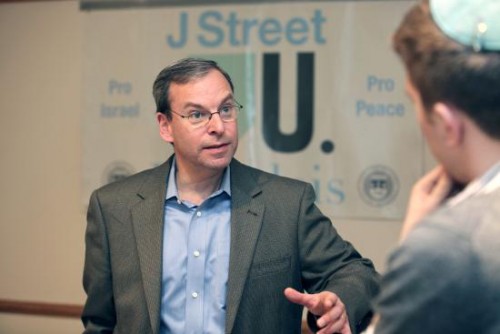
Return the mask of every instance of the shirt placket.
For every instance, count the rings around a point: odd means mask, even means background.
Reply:
[[[187,280],[186,285],[186,333],[192,334],[197,333],[203,333],[203,322],[204,316],[203,301],[205,297],[204,284],[204,278],[206,258],[206,243],[204,237],[205,234],[203,220],[203,212],[201,207],[195,207],[189,227],[188,236]]]

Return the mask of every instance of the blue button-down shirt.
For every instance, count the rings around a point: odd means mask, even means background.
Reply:
[[[230,171],[229,166],[225,171],[220,188],[198,206],[180,199],[175,181],[176,167],[175,160],[169,176],[165,206],[163,241],[161,316],[160,334],[224,333],[226,309],[226,291],[228,278],[230,239],[230,210],[231,206],[230,195]]]

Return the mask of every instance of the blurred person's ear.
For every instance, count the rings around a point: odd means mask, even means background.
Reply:
[[[432,120],[439,134],[439,138],[446,146],[455,147],[463,143],[464,137],[464,121],[463,119],[464,115],[455,107],[446,103],[438,102],[433,107],[432,114]]]

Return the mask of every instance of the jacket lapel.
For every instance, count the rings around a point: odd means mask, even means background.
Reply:
[[[231,165],[231,194],[232,198],[231,225],[231,235],[230,258],[227,299],[226,333],[232,333],[235,319],[251,264],[256,244],[261,227],[265,206],[263,202],[258,195],[262,191],[256,181],[252,176],[249,169],[234,159]]]
[[[166,192],[166,180],[170,167],[172,159],[169,159],[167,162],[156,168],[145,182],[137,193],[137,196],[141,199],[131,210],[132,219],[144,289],[152,330],[155,334],[159,332],[159,319],[161,296],[162,258],[164,207]]]

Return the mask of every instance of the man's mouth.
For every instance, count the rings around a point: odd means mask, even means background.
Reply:
[[[214,145],[206,146],[205,149],[213,151],[222,150],[223,150],[230,144],[224,143],[220,144],[218,144]]]

